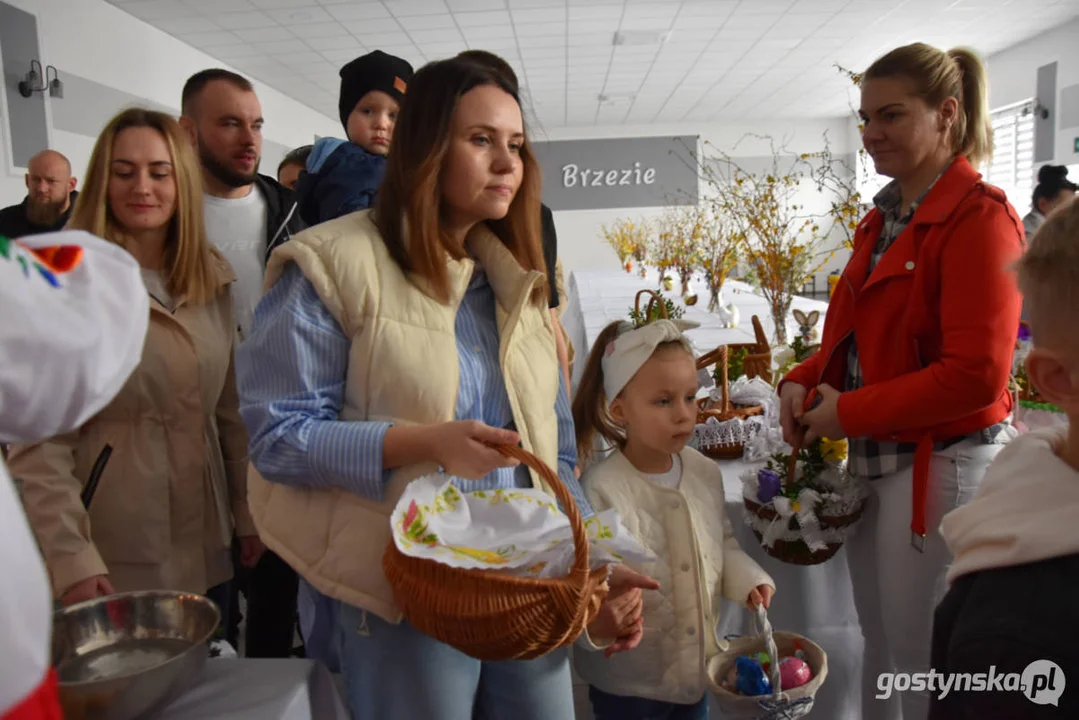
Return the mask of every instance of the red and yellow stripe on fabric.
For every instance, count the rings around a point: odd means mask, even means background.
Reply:
[[[34,270],[53,287],[61,287],[57,276],[72,270],[82,261],[83,250],[80,246],[68,245],[54,246],[32,249],[0,234],[0,257],[10,261],[15,261],[20,265],[26,278],[30,276],[31,264]],[[14,247],[25,252],[13,252]]]

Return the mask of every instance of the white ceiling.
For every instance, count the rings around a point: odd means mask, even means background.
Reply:
[[[943,47],[967,44],[988,55],[1079,16],[1079,1],[1066,0],[381,0],[109,0],[112,4],[334,119],[337,115],[338,68],[355,57],[376,48],[406,58],[415,66],[471,48],[490,50],[506,58],[518,72],[535,120],[544,128],[575,126],[793,118],[837,117],[847,113],[849,81],[838,73],[833,63],[860,70],[885,50],[917,39]],[[614,34],[618,32],[670,32],[665,44],[613,46]]]

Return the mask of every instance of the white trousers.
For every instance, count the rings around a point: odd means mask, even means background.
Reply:
[[[932,455],[926,540],[923,554],[911,545],[912,493],[912,468],[870,482],[871,491],[861,523],[845,546],[858,615],[865,642],[862,687],[862,720],[925,720],[928,714],[929,694],[911,692],[895,693],[887,700],[878,700],[878,675],[887,672],[916,673],[929,672],[932,623],[935,607],[947,591],[945,573],[952,558],[938,529],[943,515],[970,500],[1002,444],[977,444],[968,439]],[[1010,428],[1000,439],[1010,439],[1013,432]]]

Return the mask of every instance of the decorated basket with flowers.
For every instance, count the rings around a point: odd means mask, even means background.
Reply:
[[[716,459],[736,459],[742,456],[745,444],[752,436],[757,425],[745,422],[751,418],[760,418],[765,413],[761,405],[739,406],[731,402],[728,370],[729,346],[720,346],[714,350],[701,356],[697,361],[697,371],[706,370],[710,365],[715,364],[714,378],[716,386],[709,395],[699,399],[696,426],[694,432],[694,444],[701,453]]]
[[[847,442],[819,439],[802,448],[796,445],[789,454],[774,453],[763,468],[743,473],[743,497],[747,523],[769,555],[790,564],[809,565],[822,563],[836,554],[862,516],[867,492],[865,484],[845,471]]]

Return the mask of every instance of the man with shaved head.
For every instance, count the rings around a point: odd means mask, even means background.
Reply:
[[[25,179],[28,194],[22,203],[0,210],[0,235],[15,238],[59,230],[66,224],[77,197],[75,190],[77,180],[72,175],[70,162],[64,155],[53,150],[43,150],[30,159]]]

